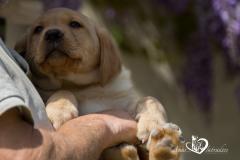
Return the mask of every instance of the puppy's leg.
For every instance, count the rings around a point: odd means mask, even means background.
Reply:
[[[172,150],[174,149],[180,145],[180,139],[181,133],[179,128],[175,125],[170,123],[166,123],[166,116],[165,111],[163,107],[157,99],[150,97],[144,97],[138,104],[138,113],[136,118],[138,121],[138,127],[137,136],[143,143],[147,141],[147,149],[149,152],[149,160],[166,160],[170,159],[175,160],[177,159],[179,155],[178,152]]]
[[[46,107],[46,110],[48,117],[52,123],[55,129],[57,129],[67,121],[72,119],[78,117],[78,110],[77,106],[78,106],[77,100],[75,97],[71,92],[67,91],[59,91],[55,93],[48,99]]]
[[[101,157],[101,160],[139,160],[138,153],[136,147],[132,145],[128,144],[121,144],[121,145],[113,147],[110,148],[104,151]]]

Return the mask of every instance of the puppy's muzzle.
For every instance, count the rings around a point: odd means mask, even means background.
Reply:
[[[61,30],[57,29],[49,29],[45,34],[44,40],[45,39],[48,43],[58,43],[63,39],[64,35],[64,34]]]

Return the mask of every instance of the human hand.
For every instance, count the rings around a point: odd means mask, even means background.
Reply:
[[[137,122],[126,112],[119,110],[109,110],[107,111],[101,112],[101,117],[105,122],[107,126],[110,130],[110,132],[112,139],[112,145],[118,144],[122,142],[128,142],[133,143],[137,141],[136,135],[137,129]]]
[[[112,111],[107,111],[95,114],[91,114],[79,117],[74,119],[67,122],[61,127],[56,131],[65,135],[64,137],[70,137],[70,142],[77,146],[76,147],[84,144],[89,147],[89,146],[97,148],[102,151],[107,148],[113,146],[122,142],[134,142],[136,139],[137,124],[131,117],[128,113],[121,111],[116,111],[110,110]],[[94,143],[95,144],[89,144]]]

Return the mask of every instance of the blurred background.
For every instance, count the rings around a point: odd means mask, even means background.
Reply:
[[[144,95],[149,95],[158,98],[163,104],[167,111],[169,121],[176,123],[182,128],[185,140],[191,142],[192,135],[207,139],[211,148],[224,148],[229,150],[225,153],[215,153],[206,152],[200,155],[192,152],[188,152],[184,154],[184,159],[189,160],[198,160],[202,159],[211,160],[231,160],[240,158],[240,80],[239,76],[240,66],[240,0],[130,0],[50,0],[11,0],[0,9],[0,35],[11,49],[17,40],[25,33],[29,25],[42,13],[49,9],[57,7],[65,7],[73,9],[83,13],[91,18],[95,21],[107,27],[119,44],[125,64],[131,69],[133,80],[138,90]]]

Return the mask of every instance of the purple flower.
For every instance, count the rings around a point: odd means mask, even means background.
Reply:
[[[110,19],[111,19],[115,18],[116,14],[115,10],[112,8],[108,8],[105,12],[105,16]]]
[[[164,6],[174,12],[179,13],[185,10],[187,7],[189,3],[189,0],[153,0],[157,3],[156,4],[160,5],[159,4]]]
[[[74,10],[78,10],[80,7],[82,0],[49,0],[51,1],[47,0],[42,0],[44,7],[45,11],[46,10],[54,8],[62,7],[69,8]]]
[[[202,110],[207,112],[210,111],[212,104],[212,80],[213,76],[212,65],[212,55],[211,57],[208,41],[205,37],[199,34],[196,34],[196,36],[192,38],[189,42],[189,44],[187,50],[187,59],[185,67],[183,73],[183,83],[185,87],[185,91],[188,95],[192,95],[195,98],[199,105],[201,109]]]

